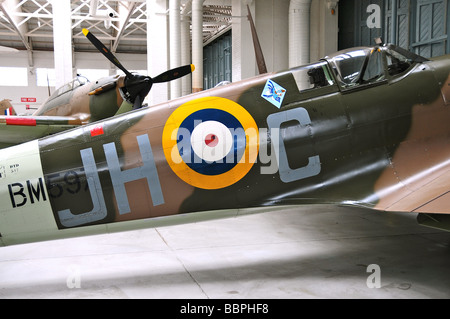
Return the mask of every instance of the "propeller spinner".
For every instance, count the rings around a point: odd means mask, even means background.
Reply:
[[[125,73],[126,76],[125,81],[125,86],[122,90],[125,98],[128,102],[133,103],[133,110],[142,107],[142,102],[152,88],[153,83],[159,83],[168,82],[180,78],[193,72],[195,68],[193,64],[179,67],[164,72],[153,78],[142,75],[130,73],[119,61],[105,45],[100,41],[87,29],[83,29],[83,33],[87,38],[108,60]]]

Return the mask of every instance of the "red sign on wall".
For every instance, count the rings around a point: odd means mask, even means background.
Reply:
[[[21,97],[21,102],[36,102],[36,98],[32,97]]]

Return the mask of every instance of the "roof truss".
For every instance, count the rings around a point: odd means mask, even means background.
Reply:
[[[71,0],[72,41],[75,51],[90,51],[94,50],[82,33],[82,28],[87,28],[92,32],[114,52],[146,53],[147,31],[147,0]],[[53,16],[51,0],[0,0],[0,46],[4,46],[29,51],[36,50],[53,51]],[[231,26],[231,5],[217,5],[215,1],[206,0],[204,6],[204,26],[203,33],[205,43]],[[183,10],[190,1],[184,0],[180,9]],[[189,16],[190,12],[184,9],[184,14]]]

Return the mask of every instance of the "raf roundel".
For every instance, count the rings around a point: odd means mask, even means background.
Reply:
[[[175,174],[185,182],[195,187],[205,189],[220,189],[231,185],[242,179],[249,171],[256,161],[259,149],[259,137],[258,128],[252,116],[241,106],[235,102],[224,98],[216,97],[206,97],[187,102],[182,105],[171,114],[164,128],[162,142],[166,159]]]

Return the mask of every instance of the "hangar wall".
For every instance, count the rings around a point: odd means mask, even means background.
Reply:
[[[269,72],[279,71],[289,68],[289,27],[288,20],[292,3],[301,2],[307,5],[310,23],[308,33],[310,37],[309,60],[316,60],[337,49],[337,23],[338,11],[336,7],[338,0],[231,0],[232,8],[232,80],[237,81],[257,75],[258,72],[247,14],[247,4],[249,4],[257,29]],[[130,70],[136,70],[148,69],[150,75],[155,75],[168,69],[169,65],[170,46],[168,41],[169,23],[169,16],[160,14],[168,8],[169,0],[152,0],[152,6],[149,11],[148,40],[149,45],[147,56],[142,55],[117,55],[120,61]],[[29,96],[36,97],[36,105],[42,104],[48,95],[47,87],[38,87],[35,83],[34,68],[55,68],[53,52],[33,52],[33,67],[28,66],[29,59],[24,51],[14,55],[0,57],[0,66],[21,66],[28,67],[28,87],[0,87],[0,99],[7,98],[12,99],[14,106],[25,106],[20,101],[20,97]],[[115,69],[110,63],[99,54],[75,53],[73,61],[73,75],[78,68]],[[165,101],[170,98],[170,86],[166,84],[158,84],[158,89],[152,90],[151,95],[158,95],[150,98],[148,103],[153,104]]]
[[[299,63],[302,64],[317,60],[337,50],[338,42],[338,10],[337,5],[339,0],[261,0],[245,1],[233,0],[232,50],[233,68],[233,82],[257,75],[258,71],[253,47],[249,23],[246,18],[247,11],[245,2],[251,2],[250,6],[267,66],[268,72],[284,70],[289,68],[289,53],[291,42],[289,38],[289,18],[292,11],[299,11],[291,5],[297,3],[305,4],[308,9],[309,23],[309,30],[305,30],[306,33],[298,32],[293,36],[300,38],[308,34],[310,39],[309,44],[309,59]],[[306,16],[298,15],[294,19],[301,20]]]
[[[393,43],[425,57],[433,57],[450,53],[450,23],[448,23],[450,15],[450,0],[339,0],[339,7],[341,14],[339,18],[339,49],[363,45],[373,45],[373,38],[381,36],[386,43]]]
[[[232,80],[231,36],[231,32],[229,31],[203,48],[204,63],[203,88],[206,89],[212,88],[221,82],[231,82]]]
[[[248,3],[254,18],[269,73],[289,68],[289,52],[291,46],[289,22],[295,4],[300,4],[308,9],[307,16],[296,16],[296,19],[309,18],[308,33],[298,34],[293,38],[299,38],[309,33],[309,59],[303,63],[314,61],[339,49],[362,45],[372,45],[374,37],[381,36],[388,42],[392,42],[427,57],[450,53],[450,25],[449,20],[450,0],[244,0],[227,0],[232,6],[231,51],[231,75],[233,82],[248,78],[258,74],[247,13]],[[148,0],[152,5],[149,9],[148,40],[148,55],[117,55],[122,63],[132,70],[141,70],[148,69],[151,76],[169,69],[170,44],[168,39],[170,22],[169,16],[160,13],[168,11],[170,0]],[[33,56],[33,66],[29,65],[29,56],[24,52],[8,55],[4,54],[0,55],[0,66],[12,66],[28,68],[28,87],[12,86],[0,87],[0,99],[7,98],[13,100],[13,106],[24,108],[26,104],[36,107],[42,103],[48,95],[47,87],[36,86],[35,68],[55,68],[53,52],[34,51]],[[116,69],[98,53],[75,53],[73,57],[73,75],[80,68],[110,69],[113,74]],[[166,101],[171,97],[170,85],[159,83],[157,89],[150,94],[159,95],[150,104]],[[184,60],[189,62],[191,54],[182,48]],[[34,97],[36,102],[21,102],[22,97]],[[210,83],[210,87],[218,83]]]
[[[17,113],[25,112],[29,113],[33,110],[26,111],[27,105],[32,108],[36,108],[43,103],[48,96],[48,89],[45,87],[38,87],[36,83],[36,75],[35,68],[30,68],[28,65],[28,55],[26,51],[22,51],[14,54],[4,54],[0,56],[0,67],[18,67],[27,69],[28,86],[0,86],[0,100],[7,99],[13,100],[11,102]],[[53,68],[54,66],[53,53],[47,52],[36,52],[34,55],[34,63],[36,67],[43,68]],[[37,102],[22,102],[20,98],[35,98]],[[52,94],[54,89],[52,88]]]

